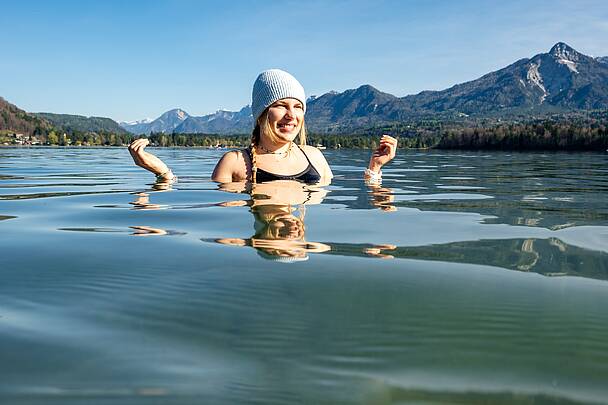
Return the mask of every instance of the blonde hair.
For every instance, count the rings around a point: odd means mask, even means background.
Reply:
[[[305,230],[304,217],[305,219],[305,209],[304,204],[296,208],[290,206],[267,206],[253,207],[251,210],[255,220],[254,224],[255,234],[252,238],[255,239],[278,240],[284,240],[291,239],[281,233],[283,228],[275,227],[276,222],[287,219],[294,221],[299,225],[301,232],[298,239],[304,240]]]
[[[257,121],[254,129],[252,132],[250,147],[249,146],[251,165],[251,179],[252,183],[256,183],[256,175],[257,171],[256,158],[256,148],[259,144],[262,135],[268,138],[274,143],[278,142],[278,138],[270,125],[268,118],[268,107],[260,116]],[[304,117],[302,117],[302,125],[298,137],[300,146],[306,146],[306,129]]]

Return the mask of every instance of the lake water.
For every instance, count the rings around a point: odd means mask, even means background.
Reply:
[[[13,404],[169,404],[297,403],[316,404],[460,403],[479,404],[608,403],[608,154],[523,153],[519,154],[429,151],[402,151],[385,170],[382,187],[367,186],[361,178],[368,151],[325,151],[336,177],[326,189],[304,189],[296,184],[269,184],[241,194],[237,185],[221,191],[208,177],[222,151],[194,149],[155,150],[181,178],[171,189],[153,184],[153,176],[133,165],[126,149],[20,149],[0,148],[0,403]]]

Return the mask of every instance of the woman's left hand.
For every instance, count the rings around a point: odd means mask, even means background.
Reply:
[[[383,135],[380,140],[380,144],[377,149],[373,152],[369,164],[369,169],[377,173],[379,172],[382,166],[389,162],[395,157],[398,143],[397,139],[392,137],[388,135]]]

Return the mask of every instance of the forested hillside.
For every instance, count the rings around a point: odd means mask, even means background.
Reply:
[[[22,110],[0,97],[0,131],[7,132],[12,132],[29,136],[45,132],[53,126],[49,122],[41,118],[37,117]]]
[[[99,117],[88,117],[77,115],[46,113],[34,113],[35,116],[42,118],[50,122],[56,127],[69,133],[78,132],[101,132],[119,134],[127,134],[129,133],[116,122],[109,118]]]

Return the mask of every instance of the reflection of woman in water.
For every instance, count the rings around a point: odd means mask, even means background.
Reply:
[[[232,238],[224,238],[214,239],[217,243],[240,246],[250,246],[256,249],[259,255],[266,259],[283,262],[290,262],[308,260],[308,253],[318,253],[330,250],[330,246],[317,242],[309,242],[305,240],[304,205],[300,206],[297,211],[292,206],[268,205],[251,208],[254,218],[254,227],[255,233],[250,239]]]
[[[204,239],[205,242],[215,242],[228,245],[239,246],[249,246],[255,248],[259,255],[266,259],[282,262],[292,262],[306,260],[309,253],[321,253],[333,250],[331,246],[324,243],[307,241],[305,237],[306,227],[304,222],[306,206],[321,203],[327,192],[322,188],[312,188],[294,181],[279,181],[267,183],[255,184],[251,191],[251,199],[246,201],[233,201],[218,204],[224,206],[250,206],[254,219],[254,235],[248,239],[234,238]],[[381,258],[394,258],[384,252],[387,250],[392,250],[397,247],[393,245],[373,245],[364,247],[361,252],[367,256]],[[385,211],[390,205],[385,204],[379,207]]]
[[[253,228],[253,236],[247,239],[232,237],[210,238],[202,239],[203,242],[218,243],[228,245],[253,247],[262,258],[280,262],[294,262],[308,259],[308,253],[322,253],[333,249],[330,245],[306,240],[305,211],[307,205],[320,204],[328,192],[324,188],[311,186],[292,180],[284,180],[253,184],[247,189],[247,184],[242,182],[222,183],[219,190],[240,193],[248,190],[250,198],[246,200],[233,200],[217,203],[198,204],[197,208],[218,206],[223,207],[249,207],[254,219]],[[185,234],[182,232],[138,225],[132,227],[134,236],[157,236]],[[385,252],[397,248],[392,245],[372,245],[363,247],[362,253],[368,256],[382,258],[393,258]],[[154,210],[168,207],[149,202],[149,193],[136,193],[137,199],[131,203],[137,210]],[[373,199],[372,203],[382,210],[391,211],[395,209],[384,197],[390,197],[390,189],[383,189],[383,196],[377,204]],[[371,187],[372,195],[376,195],[375,187]]]
[[[321,188],[311,188],[298,182],[288,180],[254,184],[250,193],[251,199],[247,201],[232,201],[223,205],[229,206],[240,205],[249,205],[254,218],[254,235],[248,239],[234,238],[224,238],[205,240],[229,245],[253,247],[264,258],[276,261],[287,262],[306,260],[309,253],[318,253],[330,250],[330,246],[317,242],[305,241],[305,204],[319,204],[327,192]]]
[[[254,235],[248,239],[234,238],[204,239],[205,242],[215,242],[228,245],[241,246],[249,246],[255,248],[259,255],[266,259],[282,262],[290,262],[306,260],[309,253],[321,253],[332,250],[331,246],[324,243],[307,241],[305,237],[306,228],[305,223],[305,207],[309,205],[320,204],[328,192],[323,188],[311,187],[295,181],[275,181],[266,183],[254,184],[250,192],[251,199],[247,200],[233,201],[217,204],[221,206],[249,206],[254,218]],[[369,257],[393,258],[383,251],[396,249],[394,245],[374,245],[363,248],[362,253]],[[219,188],[228,191],[241,191],[238,187],[239,183],[227,183]],[[392,211],[393,205],[384,201],[377,206],[384,211]],[[391,192],[387,189],[383,189],[386,194]]]
[[[231,151],[224,154],[213,171],[212,180],[222,183],[246,181],[260,183],[276,180],[295,180],[309,184],[329,184],[333,175],[322,153],[315,147],[306,145],[306,131],[304,123],[304,116],[306,109],[306,99],[304,89],[298,81],[288,73],[277,69],[263,71],[255,81],[252,94],[252,113],[255,125],[249,147],[243,150]],[[155,174],[158,180],[174,180],[175,176],[166,164],[156,157],[143,149],[150,143],[147,139],[143,138],[132,142],[128,148],[137,165]],[[368,167],[365,171],[365,177],[372,182],[378,183],[381,177],[381,167],[394,158],[398,140],[385,134],[380,140],[380,145],[372,154]],[[293,142],[299,135],[299,145]]]

